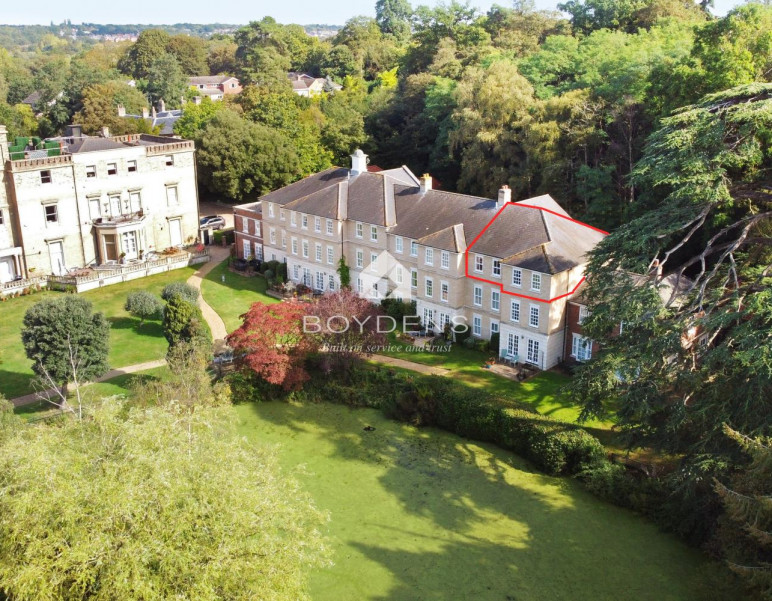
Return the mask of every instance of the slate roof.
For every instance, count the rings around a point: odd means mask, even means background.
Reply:
[[[437,190],[421,191],[419,179],[405,166],[384,171],[353,174],[347,169],[335,167],[309,177],[263,196],[261,200],[304,213],[329,218],[344,218],[387,227],[388,233],[415,240],[424,245],[455,252],[464,252],[470,245],[473,252],[499,258],[503,263],[549,274],[561,272],[586,262],[586,253],[604,237],[603,233],[571,220],[566,212],[554,199],[546,195],[508,204],[494,221],[499,209],[495,200]],[[340,203],[345,203],[345,215],[340,215]]]
[[[194,76],[188,78],[189,85],[193,86],[202,85],[220,85],[231,79],[235,79],[234,77],[225,75],[217,75],[215,76]]]
[[[85,137],[74,140],[76,141],[68,146],[68,150],[71,154],[93,152],[104,151],[108,150],[121,149],[125,148],[126,144],[119,142],[117,142],[109,138],[93,137]]]

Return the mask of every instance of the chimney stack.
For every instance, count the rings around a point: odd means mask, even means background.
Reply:
[[[428,192],[426,191],[432,190],[432,185],[433,181],[431,176],[428,174],[424,174],[420,179],[420,190],[422,194]]]
[[[510,203],[512,200],[512,192],[510,188],[505,184],[499,189],[498,193],[497,208],[500,208],[506,204]]]
[[[108,127],[107,126],[103,126],[101,129],[101,136],[104,138],[109,138],[110,136],[110,132]]]
[[[195,96],[193,99],[193,103],[196,105],[200,105],[202,102],[202,97],[200,96]]]
[[[144,119],[148,119],[149,117],[149,111],[147,107],[143,107],[142,110],[142,118]]]
[[[124,106],[120,104],[119,104],[117,108],[119,117],[125,117],[126,113],[126,110]]]
[[[355,176],[367,171],[367,164],[369,161],[368,156],[360,149],[356,149],[354,153],[351,156],[352,160],[351,175]]]
[[[161,112],[165,112],[166,110],[165,103],[163,99],[160,99],[158,103],[158,111]]]
[[[151,115],[153,119],[155,119],[157,115],[156,109],[155,106],[151,106]]]

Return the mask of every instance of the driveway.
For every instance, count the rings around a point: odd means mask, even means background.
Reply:
[[[232,205],[202,201],[199,204],[199,211],[201,217],[212,215],[221,215],[225,220],[226,228],[232,228],[234,225],[233,210]]]

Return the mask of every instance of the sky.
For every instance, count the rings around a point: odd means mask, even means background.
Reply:
[[[156,2],[148,4],[141,4],[100,0],[77,0],[73,3],[60,0],[36,0],[32,2],[18,2],[6,1],[0,13],[0,24],[48,24],[52,21],[58,24],[68,18],[74,23],[86,22],[119,24],[130,23],[154,24],[193,23],[227,23],[240,24],[270,16],[282,23],[315,24],[342,24],[351,17],[359,15],[374,15],[375,0],[358,3],[339,0],[292,0],[275,4],[264,1],[250,2],[243,0],[188,0],[184,2]],[[741,0],[715,0],[715,14],[724,14],[734,6],[741,4]],[[472,4],[485,11],[494,3],[508,6],[509,0],[472,0]],[[536,0],[537,8],[554,10],[559,0]],[[411,4],[436,4],[436,0],[413,0]]]

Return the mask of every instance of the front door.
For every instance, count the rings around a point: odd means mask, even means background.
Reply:
[[[104,260],[105,262],[110,261],[116,261],[118,257],[116,245],[116,238],[115,234],[103,234],[103,242],[105,255]]]
[[[15,272],[14,261],[12,257],[5,257],[0,259],[0,283],[3,283],[11,281],[15,278]]]
[[[181,221],[179,219],[169,220],[170,238],[171,246],[180,246],[182,242]]]
[[[63,247],[63,243],[60,241],[49,243],[49,251],[52,273],[55,275],[64,275],[66,271],[65,266]]]

